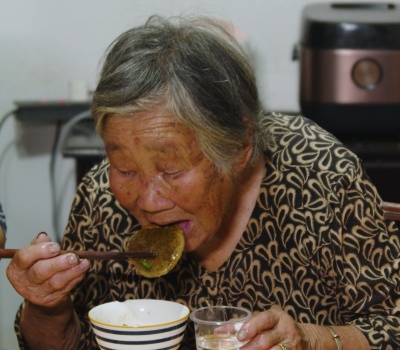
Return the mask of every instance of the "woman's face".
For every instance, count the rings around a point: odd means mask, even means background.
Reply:
[[[136,217],[143,227],[150,224],[161,225],[177,223],[182,229],[185,235],[185,251],[195,251],[208,239],[218,234],[221,229],[221,223],[225,215],[229,215],[229,203],[234,190],[230,178],[219,173],[208,158],[200,150],[192,133],[169,114],[161,112],[139,112],[132,116],[111,116],[106,118],[104,130],[104,142],[110,165],[110,186],[118,201]]]

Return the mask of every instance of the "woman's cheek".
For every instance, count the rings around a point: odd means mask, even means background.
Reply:
[[[110,176],[110,186],[112,191],[116,197],[119,202],[124,206],[127,204],[132,203],[133,199],[133,192],[131,186],[131,181],[130,181],[126,179],[122,179],[118,176],[113,175],[115,176]]]

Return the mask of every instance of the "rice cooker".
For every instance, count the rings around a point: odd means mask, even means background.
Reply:
[[[400,4],[380,2],[355,3],[317,3],[308,5],[303,9],[302,18],[301,38],[298,47],[298,57],[300,61],[300,105],[302,114],[316,122],[331,132],[342,135],[360,135],[374,137],[396,137],[400,139]]]

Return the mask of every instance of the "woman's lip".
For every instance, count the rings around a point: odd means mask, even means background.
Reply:
[[[188,221],[182,221],[177,223],[180,228],[181,228],[185,235],[190,229],[191,225],[190,226],[190,221],[186,220]]]
[[[189,232],[192,226],[192,224],[190,220],[181,220],[183,221],[167,222],[169,223],[163,222],[164,223],[158,222],[152,222],[151,224],[143,225],[141,226],[144,227],[148,227],[152,226],[156,227],[172,225],[174,224],[179,226],[183,232],[185,234]]]

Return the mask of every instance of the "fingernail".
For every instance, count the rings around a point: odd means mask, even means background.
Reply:
[[[55,243],[49,243],[51,244],[47,244],[46,247],[50,253],[54,254],[58,254],[60,252],[60,248],[59,244]]]
[[[43,231],[39,233],[36,238],[39,238],[40,235],[43,235],[48,236],[46,232]]]
[[[240,341],[243,341],[247,339],[247,330],[243,329],[239,331],[237,335],[237,339]]]
[[[86,270],[89,266],[90,265],[88,260],[87,259],[83,259],[82,261],[81,259],[79,266],[82,270]]]
[[[68,263],[68,264],[73,265],[78,265],[79,263],[79,259],[76,254],[66,254],[65,260],[66,259]]]

